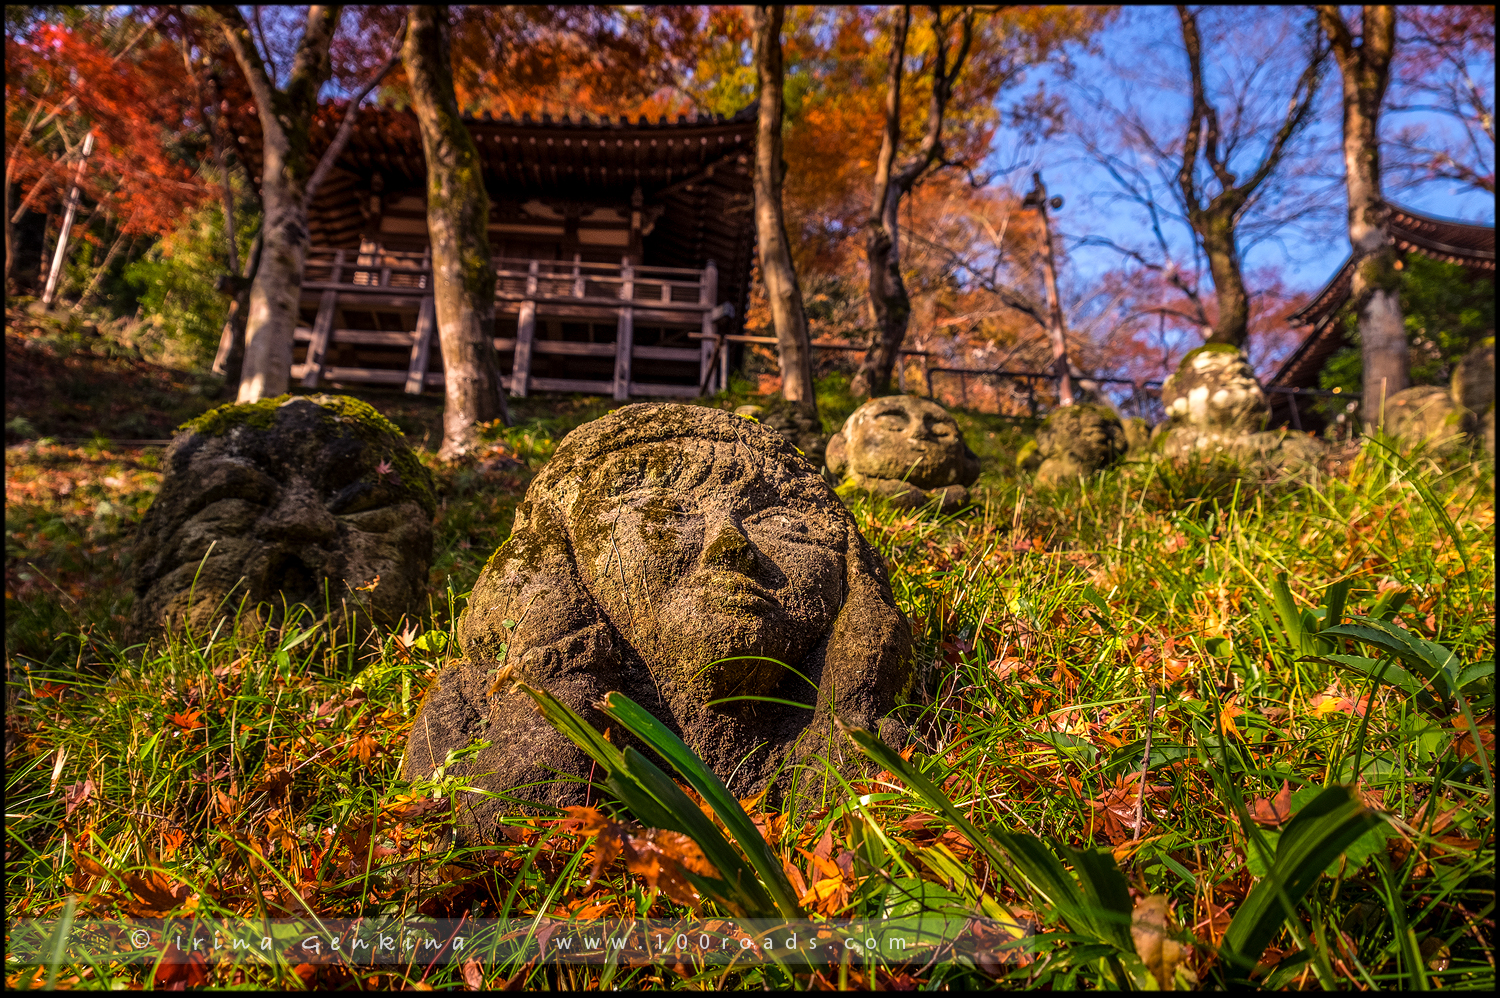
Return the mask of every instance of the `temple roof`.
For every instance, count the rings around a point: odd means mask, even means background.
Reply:
[[[1308,388],[1316,386],[1319,373],[1330,356],[1344,345],[1343,330],[1335,320],[1351,295],[1354,260],[1352,253],[1305,307],[1287,318],[1290,325],[1311,327],[1303,341],[1270,381],[1271,386]],[[1388,226],[1398,251],[1404,254],[1414,252],[1429,258],[1462,266],[1474,272],[1495,272],[1495,228],[1425,215],[1391,204]]]
[[[464,119],[483,159],[486,185],[493,201],[543,200],[627,204],[638,186],[646,203],[663,209],[646,243],[648,258],[660,265],[700,267],[711,258],[720,267],[721,299],[732,302],[741,316],[747,300],[753,235],[753,198],[750,173],[756,125],[754,105],[731,117],[709,116],[644,119],[522,115],[521,119],[483,115]],[[313,243],[337,247],[357,246],[365,218],[363,205],[377,177],[384,192],[423,191],[427,183],[420,129],[412,111],[362,107],[349,141],[308,212]],[[251,174],[258,176],[261,166],[260,122],[246,105],[231,115]],[[310,143],[315,154],[327,148],[342,119],[345,107],[332,104],[320,110],[311,128]]]

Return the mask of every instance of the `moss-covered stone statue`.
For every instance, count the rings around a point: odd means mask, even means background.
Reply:
[[[222,620],[245,612],[242,622],[279,624],[289,606],[302,603],[319,615],[331,607],[337,629],[373,619],[389,625],[419,607],[431,561],[435,495],[430,473],[417,460],[398,429],[367,404],[347,397],[321,395],[309,397],[282,396],[254,403],[224,405],[183,426],[166,452],[164,477],[158,495],[144,517],[135,541],[133,631],[142,639],[165,627],[206,635]]]
[[[1457,455],[1465,450],[1478,429],[1478,419],[1474,412],[1455,403],[1449,389],[1438,386],[1423,385],[1407,388],[1393,394],[1386,400],[1383,412],[1385,432],[1399,441],[1406,447],[1423,446],[1430,454]]]
[[[1450,392],[1455,403],[1467,409],[1480,419],[1495,402],[1496,386],[1495,347],[1494,336],[1488,336],[1476,343],[1455,366],[1451,377]]]
[[[1189,352],[1163,386],[1162,399],[1168,419],[1152,436],[1152,447],[1166,458],[1176,460],[1225,460],[1239,465],[1245,474],[1263,478],[1278,478],[1311,473],[1326,453],[1326,446],[1309,435],[1283,430],[1265,431],[1270,415],[1269,399],[1241,350],[1226,344],[1207,344]]]
[[[530,487],[516,514],[513,533],[486,564],[457,628],[464,659],[445,667],[428,691],[410,735],[401,771],[408,780],[430,775],[454,753],[473,748],[444,769],[484,793],[465,795],[457,820],[487,838],[501,813],[585,803],[590,760],[545,721],[517,680],[552,693],[602,730],[610,724],[595,706],[610,691],[624,692],[675,731],[741,798],[771,786],[773,799],[786,791],[790,765],[823,754],[847,773],[859,766],[858,753],[835,737],[831,716],[878,731],[894,747],[904,744],[905,728],[887,715],[907,696],[913,681],[908,624],[894,603],[885,568],[827,483],[779,433],[721,410],[672,404],[635,404],[570,432]],[[611,739],[629,741],[615,724]]]
[[[1049,414],[1036,436],[1037,452],[1042,459],[1035,476],[1039,484],[1058,486],[1070,483],[1109,466],[1123,456],[1129,447],[1127,433],[1118,415],[1106,405],[1076,404],[1057,408]]]
[[[1270,416],[1269,401],[1244,354],[1235,347],[1225,344],[1206,344],[1186,354],[1175,373],[1164,381],[1161,397],[1169,422],[1175,426],[1190,427],[1203,436],[1213,435],[1232,436],[1257,432],[1264,428]]]
[[[846,486],[868,491],[904,508],[920,508],[937,498],[940,513],[953,513],[968,503],[968,488],[979,478],[980,461],[964,440],[955,420],[943,407],[930,401],[905,394],[871,399],[854,412],[829,441],[825,455],[826,467],[837,476],[847,476]]]

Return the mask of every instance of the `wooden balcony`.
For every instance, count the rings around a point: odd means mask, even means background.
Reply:
[[[505,384],[512,395],[523,396],[534,390],[609,394],[621,400],[634,396],[692,396],[716,390],[727,378],[727,352],[714,324],[733,313],[730,306],[717,302],[717,269],[711,261],[703,270],[633,265],[495,258],[497,325],[515,323],[515,336],[496,336],[496,351],[513,357]],[[367,252],[313,248],[308,252],[302,289],[304,308],[316,307],[316,319],[296,331],[296,343],[307,343],[304,361],[293,365],[292,376],[309,388],[325,381],[401,385],[413,395],[442,384],[442,373],[430,370],[436,322],[432,267],[427,253]],[[613,378],[533,376],[534,359],[540,356],[614,359]],[[614,325],[611,342],[575,342],[538,336],[539,319]],[[324,363],[337,346],[396,348],[406,350],[406,365],[350,366]],[[341,328],[338,318],[354,311],[391,313],[411,329],[385,330]],[[636,344],[634,333],[637,323],[650,323],[684,345]],[[684,371],[697,370],[696,384],[684,384]]]

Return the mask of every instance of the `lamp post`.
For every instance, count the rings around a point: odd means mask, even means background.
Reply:
[[[1045,283],[1049,313],[1049,334],[1052,344],[1055,375],[1059,381],[1059,405],[1068,406],[1074,404],[1073,392],[1065,339],[1065,327],[1057,289],[1048,213],[1048,207],[1058,211],[1064,204],[1062,196],[1054,196],[1049,200],[1040,172],[1036,171],[1033,176],[1035,186],[1025,197],[1022,203],[1023,207],[1034,207],[1038,210],[1042,229],[1042,251]]]

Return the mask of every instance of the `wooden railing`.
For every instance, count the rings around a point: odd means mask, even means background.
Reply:
[[[620,401],[634,395],[695,395],[712,391],[728,377],[721,362],[723,337],[716,331],[717,320],[734,315],[731,307],[717,302],[717,268],[711,260],[704,269],[582,262],[577,256],[572,262],[495,258],[497,311],[517,318],[517,336],[494,339],[497,350],[515,352],[511,375],[505,382],[512,395],[523,396],[533,389],[611,394]],[[325,380],[402,384],[410,394],[442,383],[442,374],[427,371],[436,324],[430,254],[380,250],[369,252],[315,247],[309,250],[304,269],[303,293],[318,295],[318,315],[312,327],[299,327],[295,338],[308,344],[305,363],[293,366],[292,375],[310,388]],[[616,320],[616,342],[600,344],[537,340],[535,331],[539,307],[552,316]],[[410,346],[408,370],[324,367],[329,347],[335,343]],[[533,354],[615,357],[614,378],[608,381],[532,377]],[[333,328],[338,307],[418,309],[416,328],[410,332],[382,332]],[[633,345],[636,316],[671,326],[697,327],[701,343],[693,348]],[[697,386],[652,383],[633,370],[636,360],[699,364],[700,377]]]
[[[703,295],[707,270],[615,263],[588,263],[576,258],[570,262],[496,257],[494,261],[497,301],[561,300],[618,307],[622,298],[655,309],[676,309],[698,311],[715,305]],[[382,251],[364,253],[354,250],[313,247],[307,253],[302,287],[307,290],[390,292],[424,296],[432,286],[432,270],[429,253]]]

